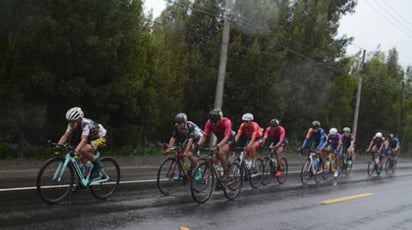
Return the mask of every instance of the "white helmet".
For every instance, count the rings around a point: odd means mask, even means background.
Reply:
[[[339,131],[335,128],[331,128],[329,131],[329,134],[332,135],[336,135],[338,132]]]
[[[84,114],[81,108],[79,107],[75,107],[71,108],[67,111],[66,116],[66,120],[69,121],[75,121],[79,119],[79,118],[83,118],[84,116]]]
[[[348,127],[344,127],[343,130],[343,132],[351,132],[351,129]]]
[[[375,135],[375,137],[380,138],[384,137],[383,136],[382,132],[377,132]]]
[[[250,121],[254,120],[254,118],[253,114],[249,113],[245,113],[242,117],[242,121]]]

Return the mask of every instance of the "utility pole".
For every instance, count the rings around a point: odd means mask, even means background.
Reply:
[[[365,65],[365,58],[366,50],[363,50],[362,60],[361,65],[361,69],[359,81],[358,86],[356,101],[356,105],[354,114],[353,125],[353,132],[352,132],[356,139],[357,135],[357,131],[359,114],[360,106],[361,95],[362,87],[362,82],[365,69],[364,67]]]
[[[217,108],[222,108],[223,100],[223,96],[225,77],[226,69],[227,57],[229,41],[230,33],[230,22],[232,14],[232,1],[234,0],[226,0],[226,7],[224,15],[224,24],[222,40],[220,57],[220,61],[217,80],[217,84],[216,91],[214,107]]]
[[[397,127],[396,135],[399,137],[400,133],[401,122],[402,112],[403,103],[403,99],[405,84],[405,79],[403,79],[402,82],[401,88],[401,92],[399,104],[398,110]]]

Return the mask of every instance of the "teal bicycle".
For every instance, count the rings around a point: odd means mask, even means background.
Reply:
[[[51,146],[57,147],[61,147],[65,149],[65,156],[56,156],[50,159],[43,165],[38,174],[37,179],[37,192],[42,200],[50,204],[54,204],[63,200],[72,190],[74,182],[74,173],[78,177],[79,185],[81,186],[88,187],[93,196],[99,199],[104,200],[111,196],[118,189],[120,178],[120,170],[117,162],[112,158],[108,157],[100,158],[103,166],[98,176],[92,179],[93,169],[93,163],[87,173],[83,172],[80,168],[77,162],[78,156],[74,151],[74,147],[67,144],[61,145],[54,143],[50,143]],[[95,154],[95,158],[99,157],[100,153],[96,151]]]

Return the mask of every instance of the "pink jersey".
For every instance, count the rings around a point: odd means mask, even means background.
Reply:
[[[285,128],[280,125],[275,128],[269,127],[267,127],[264,136],[264,138],[267,138],[272,140],[277,143],[278,142],[284,142],[285,140],[286,133]]]
[[[254,137],[259,138],[263,136],[262,127],[261,129],[257,122],[252,121],[247,128],[243,122],[241,125],[238,131],[238,135],[240,135],[243,133],[245,133],[248,138],[251,138],[252,136],[256,136]]]
[[[232,134],[231,132],[232,130],[232,123],[230,119],[226,117],[223,117],[220,121],[218,125],[218,126],[213,125],[210,120],[210,119],[206,122],[204,131],[206,135],[209,135],[211,131],[212,132],[215,134],[218,140],[219,141],[225,138],[226,137],[230,138]]]

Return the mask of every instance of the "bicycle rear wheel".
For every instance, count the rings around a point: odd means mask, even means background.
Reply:
[[[264,167],[262,159],[256,159],[255,166],[255,168],[250,170],[249,176],[249,180],[251,187],[256,188],[258,188],[260,185],[261,184]]]
[[[215,182],[215,175],[211,167],[214,167],[209,163],[211,162],[201,162],[194,170],[194,172],[198,173],[198,176],[195,176],[191,177],[190,184],[191,190],[191,194],[194,201],[200,204],[205,202],[210,198],[214,188]]]
[[[323,163],[323,169],[322,176],[323,180],[327,180],[329,178],[330,174],[332,174],[333,173],[332,168],[333,168],[332,163],[332,162],[328,156],[325,161]]]
[[[175,158],[167,158],[160,166],[158,171],[157,178],[157,186],[160,192],[166,196],[168,196],[176,192],[177,188],[183,185],[183,172],[180,171],[180,168],[178,164],[175,160]]]
[[[113,158],[105,157],[100,160],[104,167],[101,170],[100,177],[92,180],[89,188],[92,195],[99,199],[104,200],[111,196],[117,189],[119,185],[120,177],[120,169],[117,162]],[[95,185],[95,181],[103,181]]]
[[[285,183],[286,179],[287,179],[288,171],[288,165],[287,161],[285,157],[282,157],[281,160],[280,164],[278,163],[280,171],[281,171],[281,176],[277,177],[276,178],[279,184],[281,184]]]
[[[306,159],[303,165],[302,164],[301,173],[301,181],[303,185],[305,185],[311,180],[312,176],[312,168],[311,163],[309,159]]]
[[[230,165],[229,172],[229,177],[228,181],[224,186],[224,194],[227,199],[232,200],[236,198],[240,193],[242,186],[243,181],[242,178],[242,170],[241,166],[237,163],[233,163]]]
[[[265,157],[263,161],[264,167],[262,178],[262,185],[268,185],[271,181],[273,177],[272,164],[271,159],[270,161],[269,157]]]
[[[345,175],[348,176],[351,174],[352,170],[353,161],[348,159],[346,160],[345,169]]]
[[[66,197],[70,192],[74,182],[74,177],[72,165],[68,163],[67,167],[63,168],[65,158],[61,157],[55,157],[48,160],[40,170],[37,177],[37,192],[41,199],[46,202],[50,204],[58,203]]]
[[[376,167],[375,162],[376,161],[372,160],[368,162],[368,165],[367,172],[369,176],[372,176],[376,170]]]

